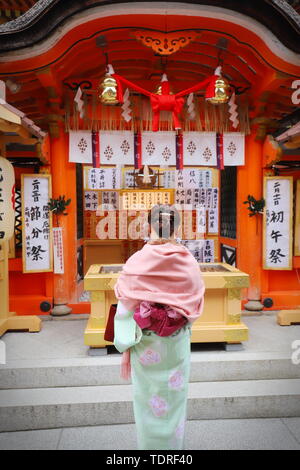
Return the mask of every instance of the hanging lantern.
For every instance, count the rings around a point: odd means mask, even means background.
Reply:
[[[0,243],[11,238],[14,234],[15,216],[14,203],[15,205],[15,180],[14,169],[11,163],[7,159],[0,156]]]
[[[154,92],[154,94],[159,95],[164,95],[168,94],[173,95],[173,92],[171,91],[171,87],[166,74],[164,73],[162,76],[161,81]]]
[[[154,92],[155,94],[160,95],[162,94],[162,88],[161,84],[159,84]]]
[[[228,92],[230,87],[228,81],[221,76],[220,76],[215,80],[214,91],[214,95],[206,100],[213,104],[220,104],[227,103],[230,97]]]
[[[119,103],[118,99],[117,98],[117,83],[115,79],[110,75],[106,75],[103,81],[100,85],[100,92],[99,97],[102,103],[108,105],[118,105]],[[101,93],[101,89],[102,87],[103,91]]]
[[[154,92],[154,94],[158,95],[162,95],[163,94],[162,91],[162,86],[163,85],[159,84]],[[171,91],[168,93],[171,95],[173,95],[173,92]]]

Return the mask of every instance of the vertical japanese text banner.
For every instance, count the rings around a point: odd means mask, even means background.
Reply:
[[[292,269],[292,252],[293,234],[292,230],[293,224],[293,177],[274,177],[264,177],[264,196],[266,203],[263,226],[263,268],[269,270],[288,270]]]
[[[63,274],[64,272],[64,263],[63,242],[63,238],[62,227],[54,227],[53,230],[53,251],[54,269],[54,273],[57,274]]]
[[[51,175],[37,174],[21,174],[22,188],[22,222],[23,228],[22,232],[23,256],[23,273],[36,272],[53,271],[52,231],[52,218],[49,209],[49,200],[51,197]]]

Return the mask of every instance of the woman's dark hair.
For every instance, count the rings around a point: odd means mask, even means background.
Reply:
[[[153,206],[148,215],[148,223],[155,231],[160,238],[168,238],[173,235],[174,231],[180,224],[180,217],[179,213],[176,208],[170,205],[166,204],[160,204]]]

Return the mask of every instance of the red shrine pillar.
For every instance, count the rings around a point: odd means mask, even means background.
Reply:
[[[249,274],[250,278],[250,285],[246,293],[245,297],[248,301],[245,305],[246,309],[255,311],[262,310],[263,306],[261,302],[262,266],[262,215],[258,214],[252,217],[249,216],[248,206],[242,203],[247,200],[248,195],[254,196],[257,200],[262,198],[263,190],[263,173],[262,168],[263,144],[263,140],[257,140],[257,134],[256,129],[252,129],[251,135],[246,136],[245,145],[245,165],[238,167],[237,198],[238,234],[238,240],[237,265],[239,269]]]
[[[51,138],[51,163],[52,185],[52,198],[57,198],[64,195],[66,200],[71,198],[71,204],[66,208],[67,216],[59,215],[59,225],[62,229],[64,264],[64,274],[53,274],[54,280],[54,307],[52,311],[52,315],[65,315],[71,312],[72,309],[67,304],[77,302],[77,233],[76,210],[76,168],[75,163],[69,163],[68,158],[68,134],[65,133],[62,125],[59,125],[57,136]],[[56,217],[53,215],[53,226],[56,226]]]

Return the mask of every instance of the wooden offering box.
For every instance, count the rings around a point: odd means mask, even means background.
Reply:
[[[232,266],[225,263],[198,263],[203,275],[206,288],[204,310],[200,318],[193,324],[191,340],[194,343],[216,342],[239,343],[248,339],[248,327],[241,322],[241,289],[248,287],[249,283],[249,276]],[[111,344],[103,338],[110,305],[117,302],[113,289],[123,265],[119,264],[95,264],[90,266],[84,280],[85,290],[91,291],[91,314],[84,335],[85,344],[92,347],[104,347]]]

